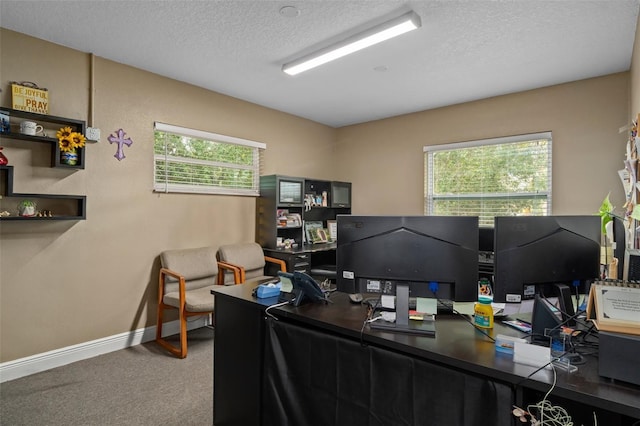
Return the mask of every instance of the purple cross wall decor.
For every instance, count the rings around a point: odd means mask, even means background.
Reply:
[[[125,158],[123,150],[123,144],[129,147],[134,143],[130,138],[125,138],[126,133],[120,128],[118,131],[110,135],[108,139],[110,143],[117,143],[118,147],[115,155],[113,156],[120,161]]]

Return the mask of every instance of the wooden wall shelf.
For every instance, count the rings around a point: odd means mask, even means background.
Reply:
[[[12,215],[0,217],[0,221],[23,221],[46,220],[82,220],[86,219],[86,196],[78,195],[69,195],[26,193],[17,193],[13,192],[13,166],[0,166],[0,194],[2,197],[0,200],[0,211],[9,211]],[[24,217],[18,216],[16,205],[21,199],[31,199],[37,202],[38,211],[51,211],[53,216],[42,216]]]
[[[14,173],[13,166],[5,165],[0,167],[0,212],[8,211],[11,216],[1,216],[0,221],[43,221],[86,220],[86,195],[68,195],[33,193],[17,193],[13,191],[14,181]],[[78,162],[75,166],[60,163],[60,149],[55,133],[62,127],[70,127],[75,131],[85,134],[86,128],[85,121],[21,111],[10,108],[0,107],[0,112],[9,116],[10,128],[9,133],[0,134],[0,140],[7,140],[29,143],[33,142],[50,144],[51,150],[51,167],[77,170],[85,168],[85,147],[78,150]],[[24,120],[31,120],[44,127],[43,135],[26,135],[19,133],[20,122]],[[34,216],[26,217],[18,215],[17,206],[20,201],[26,199],[36,201],[36,210],[41,214]]]
[[[51,167],[70,169],[85,169],[85,151],[86,147],[78,149],[78,164],[73,166],[60,163],[60,150],[56,136],[55,138],[56,131],[63,127],[68,126],[84,135],[86,132],[86,125],[85,121],[28,112],[2,107],[0,112],[10,116],[11,132],[0,134],[0,140],[9,140],[30,142],[47,143],[51,144]],[[44,127],[44,132],[46,136],[38,136],[26,135],[19,133],[19,122],[23,120],[32,120]]]

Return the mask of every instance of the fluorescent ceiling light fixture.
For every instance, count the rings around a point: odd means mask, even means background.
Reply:
[[[339,42],[291,62],[283,65],[282,70],[289,75],[295,75],[331,61],[400,35],[418,28],[422,25],[419,15],[412,11],[398,17],[357,34]]]

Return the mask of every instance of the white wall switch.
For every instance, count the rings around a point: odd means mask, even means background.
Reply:
[[[87,127],[86,131],[86,135],[85,135],[88,140],[98,142],[100,139],[100,130],[99,128]]]

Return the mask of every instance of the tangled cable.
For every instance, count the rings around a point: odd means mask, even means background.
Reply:
[[[530,412],[535,410],[535,412],[540,413],[541,418],[539,422],[532,424],[543,426],[573,426],[573,422],[571,417],[564,408],[558,406],[554,406],[547,400],[543,400],[536,404],[527,407]]]
[[[528,405],[526,411],[521,408],[515,406],[512,412],[514,416],[518,417],[521,422],[526,423],[528,420],[532,426],[573,426],[574,424],[571,417],[564,408],[557,406],[553,406],[547,399],[556,385],[557,376],[555,368],[553,364],[550,365],[553,373],[553,381],[551,387],[540,402]],[[538,421],[537,416],[540,418]]]

